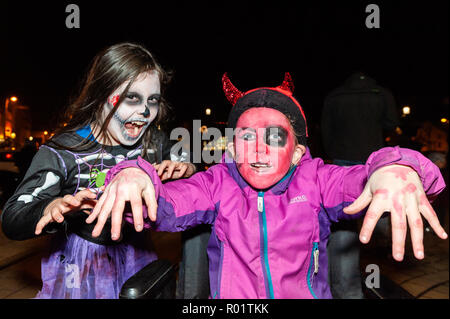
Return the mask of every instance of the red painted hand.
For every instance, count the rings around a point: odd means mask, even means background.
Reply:
[[[414,253],[417,259],[424,259],[423,232],[422,214],[427,221],[439,237],[443,239],[447,239],[447,235],[440,224],[435,212],[428,200],[419,177],[417,173],[410,167],[399,165],[390,165],[377,170],[372,175],[368,181],[361,195],[349,206],[343,209],[346,214],[354,214],[359,212],[370,204],[363,223],[360,234],[360,239],[362,243],[368,243],[372,235],[374,229],[379,219],[384,212],[391,212],[392,236],[392,254],[397,261],[403,260],[407,229],[407,222],[409,225]]]

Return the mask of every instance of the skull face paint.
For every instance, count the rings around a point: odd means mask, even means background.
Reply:
[[[239,118],[236,126],[235,145],[235,160],[239,171],[242,177],[252,186],[257,189],[265,189],[271,187],[283,178],[287,173],[293,160],[295,148],[295,138],[293,130],[286,116],[277,110],[270,108],[257,107],[246,110]]]
[[[134,145],[142,136],[152,121],[155,119],[158,112],[160,97],[160,81],[157,73],[155,71],[147,73],[144,73],[139,76],[130,87],[126,95],[120,104],[116,105],[120,96],[128,85],[128,81],[123,83],[117,90],[112,93],[104,107],[102,114],[102,122],[106,117],[115,107],[117,109],[107,127],[107,131],[112,141],[112,145]]]

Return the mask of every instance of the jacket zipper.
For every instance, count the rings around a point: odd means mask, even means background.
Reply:
[[[261,241],[263,254],[262,259],[263,270],[266,278],[265,283],[266,287],[266,291],[268,291],[268,299],[274,299],[273,285],[272,282],[268,256],[268,244],[267,229],[266,214],[264,202],[264,192],[258,192],[258,211],[260,214],[260,235],[262,231],[262,243]]]
[[[319,251],[318,244],[317,242],[313,242],[313,246],[311,254],[310,265],[308,270],[307,281],[308,287],[313,297],[313,298],[318,299],[312,288],[312,281],[317,273],[318,273],[319,267]]]

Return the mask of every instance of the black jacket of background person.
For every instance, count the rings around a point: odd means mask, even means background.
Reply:
[[[389,131],[394,129],[398,124],[398,117],[394,98],[390,91],[377,85],[375,80],[361,73],[355,73],[346,80],[343,85],[335,89],[325,98],[321,126],[324,150],[331,159],[338,159],[364,162],[372,152],[384,146],[383,130]]]

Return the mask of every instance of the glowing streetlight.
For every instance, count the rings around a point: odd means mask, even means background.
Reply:
[[[17,102],[18,98],[15,96],[13,96],[10,98],[11,102]]]
[[[411,111],[411,108],[408,106],[404,106],[402,109],[403,116],[409,115]]]
[[[441,123],[445,123],[444,124],[449,122],[450,121],[446,118],[442,118],[440,119]]]
[[[207,115],[211,115],[211,110],[212,109],[208,108],[205,110],[205,114]]]
[[[43,133],[46,137],[48,135],[48,131],[44,131]]]
[[[33,141],[33,137],[31,136],[27,139],[29,139],[29,141]]]
[[[14,132],[12,132],[10,136],[13,140],[14,139],[16,138],[16,133]]]

